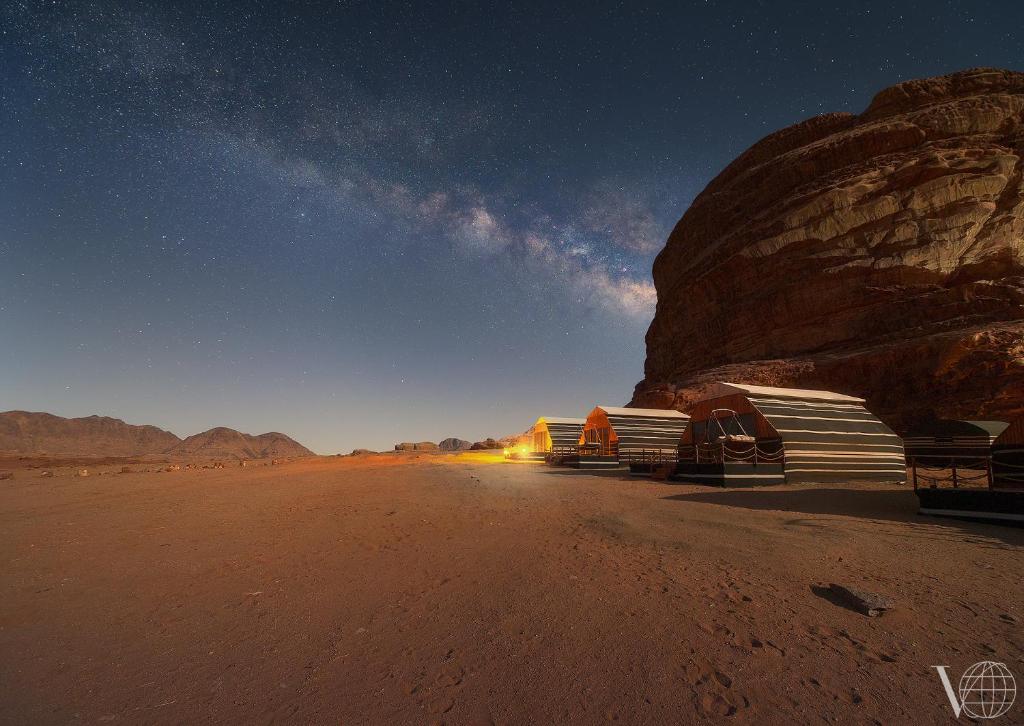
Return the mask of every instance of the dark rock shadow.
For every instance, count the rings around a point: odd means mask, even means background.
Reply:
[[[817,585],[813,585],[809,587],[813,594],[821,598],[826,600],[832,604],[858,614],[863,614],[850,603],[828,587]]]

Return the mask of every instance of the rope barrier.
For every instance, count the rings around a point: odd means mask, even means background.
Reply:
[[[935,465],[933,456],[928,458],[928,464],[923,464],[917,457],[912,457],[908,462],[911,468],[915,489],[922,483],[931,488],[935,488],[945,485],[951,485],[955,490],[963,484],[971,484],[977,482],[983,482],[983,488],[990,488],[993,482],[992,460],[988,457],[973,459],[950,458],[945,466]]]
[[[733,463],[774,464],[783,462],[785,457],[784,450],[767,451],[753,443],[746,448],[737,448],[729,447],[724,442],[719,444],[696,444],[679,448],[678,461],[715,464]]]
[[[924,464],[917,460],[914,462],[919,470],[930,471],[944,471],[954,469],[969,468],[967,469],[987,468],[988,462],[988,458],[981,458],[973,460],[963,460],[950,458],[945,466]],[[930,456],[929,461],[932,460]]]

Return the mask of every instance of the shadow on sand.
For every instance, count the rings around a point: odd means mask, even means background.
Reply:
[[[812,585],[809,590],[815,595],[825,600],[838,607],[846,609],[852,612],[860,614],[860,612],[848,602],[842,598],[829,587],[817,585]]]
[[[967,534],[998,540],[1010,545],[1024,546],[1024,528],[940,517],[917,515],[918,501],[912,487],[898,489],[860,489],[828,488],[780,490],[738,489],[692,492],[663,497],[667,501],[702,503],[753,510],[778,511],[815,515],[831,515],[914,524],[937,526],[959,530]]]
[[[609,478],[616,478],[625,480],[636,479],[636,477],[631,477],[628,469],[578,469],[570,467],[548,467],[543,470],[543,474],[558,476],[593,476]]]

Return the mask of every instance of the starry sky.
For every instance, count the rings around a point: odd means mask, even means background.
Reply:
[[[1012,2],[863,2],[830,7],[818,2],[617,3],[161,2],[14,2],[0,7],[0,410],[19,408],[73,416],[100,414],[163,427],[183,437],[220,424],[251,433],[281,430],[322,454],[456,436],[472,440],[524,430],[539,415],[585,415],[596,403],[623,404],[643,374],[644,334],[657,304],[649,269],[669,232],[695,195],[733,158],[766,133],[822,112],[863,110],[875,92],[896,82],[983,65],[1024,68],[1024,4]]]

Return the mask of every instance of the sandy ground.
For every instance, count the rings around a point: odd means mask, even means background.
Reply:
[[[107,475],[43,477],[27,468],[0,483],[0,702],[5,723],[348,723],[693,722],[709,719],[741,723],[798,722],[895,723],[952,722],[952,712],[931,665],[950,665],[954,678],[979,659],[1004,660],[1024,686],[1024,530],[919,517],[909,487],[848,487],[721,490],[551,469],[541,465],[500,463],[486,456],[392,456],[309,460],[280,466]],[[822,588],[834,581],[894,597],[897,609],[873,620],[836,604]],[[1004,722],[1024,721],[1024,696]]]

